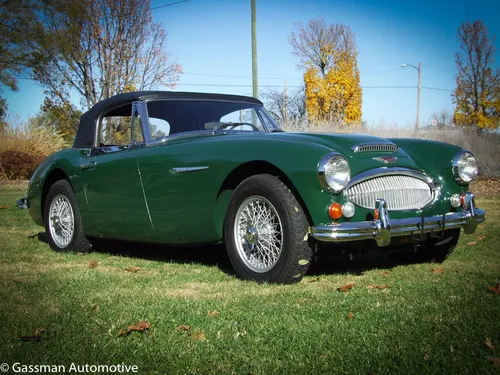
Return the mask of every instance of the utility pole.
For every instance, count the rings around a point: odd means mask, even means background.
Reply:
[[[409,64],[401,64],[401,68],[409,67],[407,66],[412,67],[416,69],[418,73],[417,98],[417,107],[416,118],[415,129],[418,130],[419,128],[419,123],[420,103],[421,82],[421,74],[422,64],[419,62],[417,67],[413,65]]]
[[[258,85],[257,62],[257,53],[256,30],[256,0],[251,0],[251,27],[252,49],[252,74],[253,96],[258,99]]]
[[[284,82],[284,105],[283,118],[283,122],[286,123],[287,121],[287,92],[286,79]]]
[[[416,126],[415,127],[417,131],[419,128],[419,120],[420,106],[420,102],[421,82],[421,64],[419,61],[418,66],[418,79],[417,105],[416,122]]]

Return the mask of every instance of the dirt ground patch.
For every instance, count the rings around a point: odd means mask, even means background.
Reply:
[[[497,179],[480,179],[471,183],[470,190],[476,194],[476,197],[500,197],[500,179],[496,178]]]

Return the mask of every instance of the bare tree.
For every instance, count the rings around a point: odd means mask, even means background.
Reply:
[[[312,65],[318,69],[324,77],[328,69],[335,66],[338,55],[342,53],[357,54],[357,49],[355,40],[355,36],[349,26],[338,24],[333,24],[327,25],[322,18],[316,18],[309,21],[305,27],[302,23],[296,23],[293,31],[288,39],[293,48],[293,53],[300,58],[299,68],[308,68]]]
[[[122,92],[138,90],[148,90],[163,86],[174,87],[182,72],[181,65],[170,61],[170,56],[166,51],[167,34],[162,25],[152,21],[149,0],[75,0],[71,1],[41,0],[44,4],[41,20],[43,24],[43,34],[39,41],[39,48],[33,60],[33,73],[35,80],[42,84],[53,102],[70,110],[74,108],[70,102],[70,93],[77,91],[81,98],[81,106],[88,108],[101,100]]]
[[[458,30],[458,37],[460,44],[460,50],[455,55],[455,60],[458,71],[456,79],[457,87],[452,94],[456,106],[454,116],[454,120],[457,125],[476,126],[480,128],[497,128],[500,123],[500,69],[495,68],[495,54],[497,50],[494,45],[495,37],[489,38],[486,26],[480,21],[476,21],[472,24],[465,22]]]
[[[294,92],[290,92],[285,97],[285,93],[286,92],[274,89],[270,89],[260,95],[265,99],[266,108],[268,111],[277,122],[281,124],[285,124],[289,121],[297,121],[305,118],[306,110],[304,88],[302,88]]]

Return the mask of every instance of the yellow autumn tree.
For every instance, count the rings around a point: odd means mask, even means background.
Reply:
[[[322,19],[310,20],[307,26],[298,23],[295,30],[291,35],[289,39],[295,54],[300,57],[299,67],[305,70],[304,77],[306,100],[306,106],[309,119],[314,120],[339,120],[348,124],[360,124],[362,115],[361,105],[362,101],[362,91],[360,85],[360,78],[357,63],[357,49],[354,34],[348,26],[342,25],[326,25]]]
[[[455,59],[458,72],[456,80],[457,86],[452,95],[455,103],[454,120],[455,124],[462,126],[476,126],[480,128],[493,129],[499,127],[500,123],[500,69],[495,68],[494,56],[496,51],[493,42],[489,40],[486,26],[480,21],[476,21],[472,24],[464,22],[458,30],[458,38],[460,42],[460,51],[455,54]]]

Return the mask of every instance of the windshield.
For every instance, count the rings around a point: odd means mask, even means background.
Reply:
[[[253,103],[209,100],[184,100],[160,100],[147,102],[147,109],[150,127],[150,132],[153,140],[168,136],[177,133],[193,131],[222,129],[225,131],[256,131],[267,132],[280,131],[280,129],[270,117],[262,106]]]

